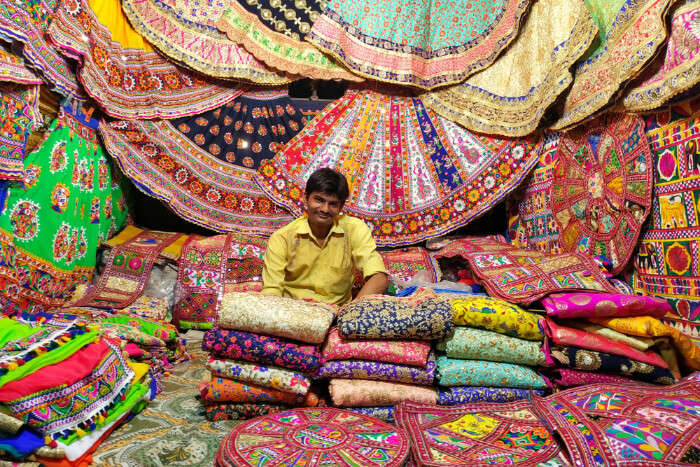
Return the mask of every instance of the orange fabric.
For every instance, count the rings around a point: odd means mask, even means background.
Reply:
[[[589,318],[590,321],[610,328],[622,333],[636,336],[649,337],[670,337],[673,341],[675,347],[681,355],[686,366],[694,370],[700,370],[700,348],[690,338],[674,328],[663,323],[657,319],[647,316],[640,316],[638,317],[614,318]]]

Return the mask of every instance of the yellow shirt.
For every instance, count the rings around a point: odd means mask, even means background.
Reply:
[[[300,299],[311,299],[341,305],[350,301],[355,266],[366,278],[376,273],[386,272],[383,260],[376,250],[376,245],[367,226],[362,220],[346,215],[340,215],[325,239],[319,240],[314,237],[306,216],[295,220],[277,231],[269,238],[263,269],[263,292]]]

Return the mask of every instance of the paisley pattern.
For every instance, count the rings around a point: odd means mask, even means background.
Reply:
[[[697,409],[700,405],[700,387],[697,381],[690,380],[666,387],[658,387],[640,384],[599,383],[566,390],[544,398],[534,397],[535,405],[563,438],[568,448],[571,459],[575,465],[588,466],[631,464],[668,465],[694,464],[697,460],[697,435],[700,428],[700,413]]]
[[[202,343],[202,349],[211,352],[214,357],[247,361],[264,365],[273,365],[303,372],[312,372],[321,365],[321,355],[317,347],[310,345],[304,345],[268,336],[244,332],[215,328],[205,332]]]
[[[442,355],[437,358],[437,373],[438,381],[441,386],[484,386],[514,388],[527,388],[542,389],[548,386],[544,378],[532,369],[528,367],[514,364],[476,360],[469,360],[453,359]]]
[[[462,81],[471,74],[489,66],[515,36],[520,24],[520,19],[527,9],[529,3],[524,0],[472,1],[442,2],[435,0],[337,0],[328,2],[323,14],[315,21],[307,39],[322,50],[334,56],[353,72],[372,79],[429,89]]]
[[[498,404],[476,403],[453,407],[445,407],[404,402],[398,405],[395,414],[397,424],[408,432],[413,456],[419,465],[438,465],[442,466],[457,465],[491,465],[495,463],[506,465],[536,465],[554,458],[560,453],[560,447],[529,401],[517,401]]]
[[[611,264],[611,272],[615,274],[623,269],[633,253],[643,224],[650,210],[653,182],[652,155],[644,131],[644,122],[640,117],[621,114],[607,114],[580,128],[563,134],[560,140],[551,193],[552,212],[560,230],[560,244],[565,252],[582,252],[599,257]]]
[[[341,310],[338,319],[338,327],[341,337],[355,339],[409,339],[432,340],[442,339],[451,333],[453,328],[452,312],[448,301],[437,297],[427,297],[417,303],[409,298],[392,297],[377,295],[368,295],[346,305]]]
[[[309,467],[318,467],[322,465],[350,465],[399,466],[404,464],[409,452],[409,442],[404,432],[374,417],[333,408],[306,409],[292,409],[241,423],[224,439],[217,454],[215,465],[219,467],[235,467],[260,465],[261,460],[266,463],[281,465],[291,459],[304,459]]]
[[[276,155],[271,162],[262,164],[254,180],[271,198],[297,215],[304,213],[303,194],[307,178],[319,167],[328,167],[341,171],[348,180],[351,194],[343,208],[344,212],[364,220],[368,225],[378,246],[398,246],[416,243],[463,226],[499,202],[515,188],[537,161],[534,137],[523,139],[511,139],[474,134],[437,115],[405,90],[377,88],[351,88],[339,99],[330,104]]]

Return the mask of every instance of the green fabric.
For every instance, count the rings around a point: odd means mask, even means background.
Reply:
[[[0,276],[9,279],[1,290],[11,301],[17,301],[17,295],[31,302],[46,306],[59,306],[68,299],[77,283],[89,281],[96,262],[98,244],[123,227],[127,216],[125,199],[121,183],[113,179],[110,161],[97,138],[96,130],[80,122],[61,109],[58,118],[51,124],[47,138],[38,149],[25,158],[25,170],[28,176],[24,187],[14,186],[10,188],[5,213],[0,219]],[[20,290],[13,293],[9,285],[15,281]],[[18,278],[17,271],[24,274]]]
[[[135,327],[141,332],[150,336],[156,337],[167,342],[174,340],[177,336],[177,332],[174,330],[169,328],[136,316],[130,315],[129,316],[119,314],[103,319],[102,322],[107,323],[113,323]]]
[[[545,365],[545,356],[542,350],[540,342],[521,339],[490,331],[460,326],[455,328],[455,332],[450,338],[437,343],[437,349],[445,352],[449,358],[483,360],[511,363],[533,366]]]
[[[598,36],[589,49],[589,51],[584,58],[590,58],[602,52],[605,41],[613,25],[615,20],[626,0],[585,0],[584,3],[590,12],[599,30]]]
[[[2,352],[2,356],[12,352],[12,348],[4,348],[11,341],[23,340],[37,333],[37,329],[9,318],[0,318],[0,351]]]
[[[537,389],[546,388],[547,384],[543,377],[529,367],[507,363],[471,360],[462,360],[452,359],[445,356],[438,356],[437,361],[438,383],[443,386],[478,386],[524,388],[532,388]]]
[[[123,401],[121,401],[108,410],[108,415],[100,425],[100,426],[104,426],[121,417],[126,413],[134,408],[143,397],[149,389],[149,387],[140,383],[133,383],[129,388]],[[76,441],[81,437],[77,433],[73,432],[69,436],[55,438],[59,441],[64,444],[68,445]]]

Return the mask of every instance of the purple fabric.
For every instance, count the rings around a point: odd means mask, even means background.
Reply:
[[[425,367],[419,367],[361,360],[350,360],[330,361],[323,364],[316,373],[315,378],[320,379],[342,378],[351,379],[360,379],[418,384],[423,385],[432,385],[435,377],[436,367],[435,356],[432,352],[429,356]]]

